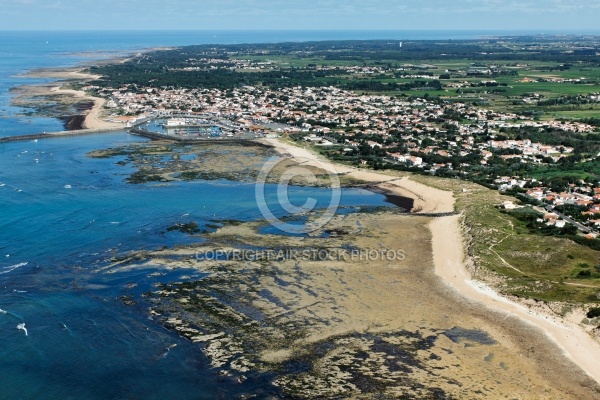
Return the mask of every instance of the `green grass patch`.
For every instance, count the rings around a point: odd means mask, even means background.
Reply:
[[[497,279],[491,279],[502,293],[546,301],[560,301],[585,304],[590,303],[600,303],[600,270],[596,267],[600,262],[600,251],[579,244],[567,238],[546,236],[532,234],[524,222],[500,211],[497,206],[504,200],[518,201],[515,198],[504,196],[497,192],[469,182],[415,175],[411,179],[445,190],[453,191],[457,199],[457,209],[463,212],[468,255],[478,265],[474,276],[485,281],[489,278],[489,271],[493,276],[502,277],[503,283],[498,286]]]

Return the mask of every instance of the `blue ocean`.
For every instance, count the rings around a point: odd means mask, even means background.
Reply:
[[[132,185],[124,181],[130,171],[125,167],[117,166],[114,159],[93,159],[85,156],[89,151],[144,141],[123,131],[102,134],[0,144],[0,336],[0,399],[230,399],[246,393],[277,394],[268,383],[268,377],[256,373],[243,386],[220,375],[210,367],[200,348],[148,320],[143,306],[127,307],[117,300],[125,286],[136,282],[141,292],[160,280],[174,281],[195,273],[184,268],[150,281],[148,270],[136,270],[108,275],[97,272],[111,259],[135,250],[149,250],[201,241],[175,231],[166,233],[166,227],[191,220],[201,224],[214,220],[261,220],[253,184],[227,181],[197,181],[158,185],[154,184]],[[266,42],[339,39],[387,39],[468,38],[488,33],[458,32],[250,32],[0,32],[0,137],[62,130],[61,121],[40,118],[10,104],[10,88],[41,81],[19,77],[34,68],[70,66],[152,47],[210,43]],[[342,206],[389,206],[384,196],[361,190],[349,189],[342,192]],[[326,205],[329,200],[329,191],[315,188],[294,188],[290,200],[302,205],[309,196]]]

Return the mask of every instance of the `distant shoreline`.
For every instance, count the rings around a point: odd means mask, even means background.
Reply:
[[[56,79],[50,83],[42,84],[24,85],[19,88],[20,93],[19,97],[33,98],[38,97],[59,97],[58,102],[61,103],[60,96],[66,96],[76,103],[87,101],[94,102],[92,108],[81,113],[82,121],[71,129],[65,126],[65,130],[79,130],[88,129],[95,130],[123,128],[125,124],[120,124],[106,121],[102,117],[103,108],[106,101],[104,99],[87,95],[83,90],[64,89],[65,85],[72,82],[83,83],[100,77],[82,72],[85,67],[70,67],[70,68],[39,70],[35,70],[28,73],[24,77]],[[70,118],[77,117],[75,115]]]
[[[35,108],[36,104],[31,99],[49,97],[58,98],[57,102],[61,103],[60,97],[64,96],[69,99],[65,104],[78,103],[89,101],[94,104],[91,108],[83,111],[79,114],[74,114],[64,118],[56,118],[63,120],[65,130],[57,133],[76,131],[81,134],[85,131],[95,132],[104,130],[111,131],[125,128],[125,124],[107,121],[102,114],[106,100],[102,98],[91,96],[81,90],[63,89],[66,84],[73,83],[84,84],[89,81],[100,78],[100,76],[83,72],[87,67],[94,65],[105,65],[125,62],[135,55],[139,55],[146,52],[170,49],[170,47],[152,47],[146,49],[120,56],[87,62],[75,66],[42,68],[30,70],[18,76],[25,78],[51,79],[51,82],[39,84],[30,84],[26,83],[11,88],[10,91],[19,93],[11,97],[11,103],[28,108]],[[32,132],[32,134],[42,134],[42,132]],[[88,52],[93,55],[98,52]],[[104,50],[101,54],[107,53]]]
[[[482,304],[492,310],[498,311],[508,316],[515,316],[521,321],[535,326],[546,334],[549,339],[563,350],[565,355],[596,381],[600,383],[600,371],[597,367],[597,362],[600,358],[600,346],[588,335],[576,326],[553,321],[541,314],[533,315],[521,306],[506,299],[487,289],[477,290],[464,264],[464,249],[459,223],[460,217],[446,217],[434,220],[430,225],[433,236],[433,253],[436,272],[445,282],[465,299]],[[395,177],[368,170],[363,170],[337,164],[324,160],[320,160],[310,151],[276,140],[266,139],[282,154],[288,154],[293,158],[315,162],[327,169],[377,186],[378,190],[387,191],[390,195],[412,198],[414,203],[412,208],[416,214],[451,213],[455,211],[453,194],[421,184],[407,177]],[[60,79],[43,86],[31,85],[46,88],[41,95],[68,95],[75,99],[86,99],[94,101],[94,107],[85,115],[84,132],[124,129],[123,125],[105,121],[101,115],[105,99],[88,96],[85,92],[61,88],[66,79],[93,79],[97,77],[80,72],[85,67],[74,67],[38,73],[34,72],[27,76]]]

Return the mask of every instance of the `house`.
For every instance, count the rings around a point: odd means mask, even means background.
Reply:
[[[322,140],[322,138],[317,136],[318,135],[312,134],[308,136],[305,136],[303,139],[303,140],[311,142],[321,142]]]
[[[421,157],[411,156],[408,158],[408,162],[414,166],[421,166],[423,162],[422,158]]]
[[[531,197],[537,200],[542,200],[544,197],[544,189],[539,187],[537,188],[531,189],[526,192],[527,196]]]
[[[506,209],[507,210],[511,210],[519,208],[522,208],[516,205],[511,201],[505,201],[503,202],[502,203],[502,208]]]
[[[394,160],[398,162],[407,162],[407,156],[403,155],[399,153],[390,153],[389,156],[392,160]]]
[[[548,213],[544,215],[543,219],[546,221],[552,220],[556,220],[558,219],[558,215],[554,213]]]

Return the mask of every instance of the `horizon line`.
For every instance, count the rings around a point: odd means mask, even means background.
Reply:
[[[542,34],[545,32],[562,32],[566,33],[585,32],[600,32],[600,28],[577,28],[555,29],[527,28],[501,29],[401,29],[303,29],[278,29],[272,28],[254,29],[256,28],[236,29],[119,29],[51,29],[12,29],[0,29],[0,32],[155,32],[159,31],[168,32],[538,32]]]

